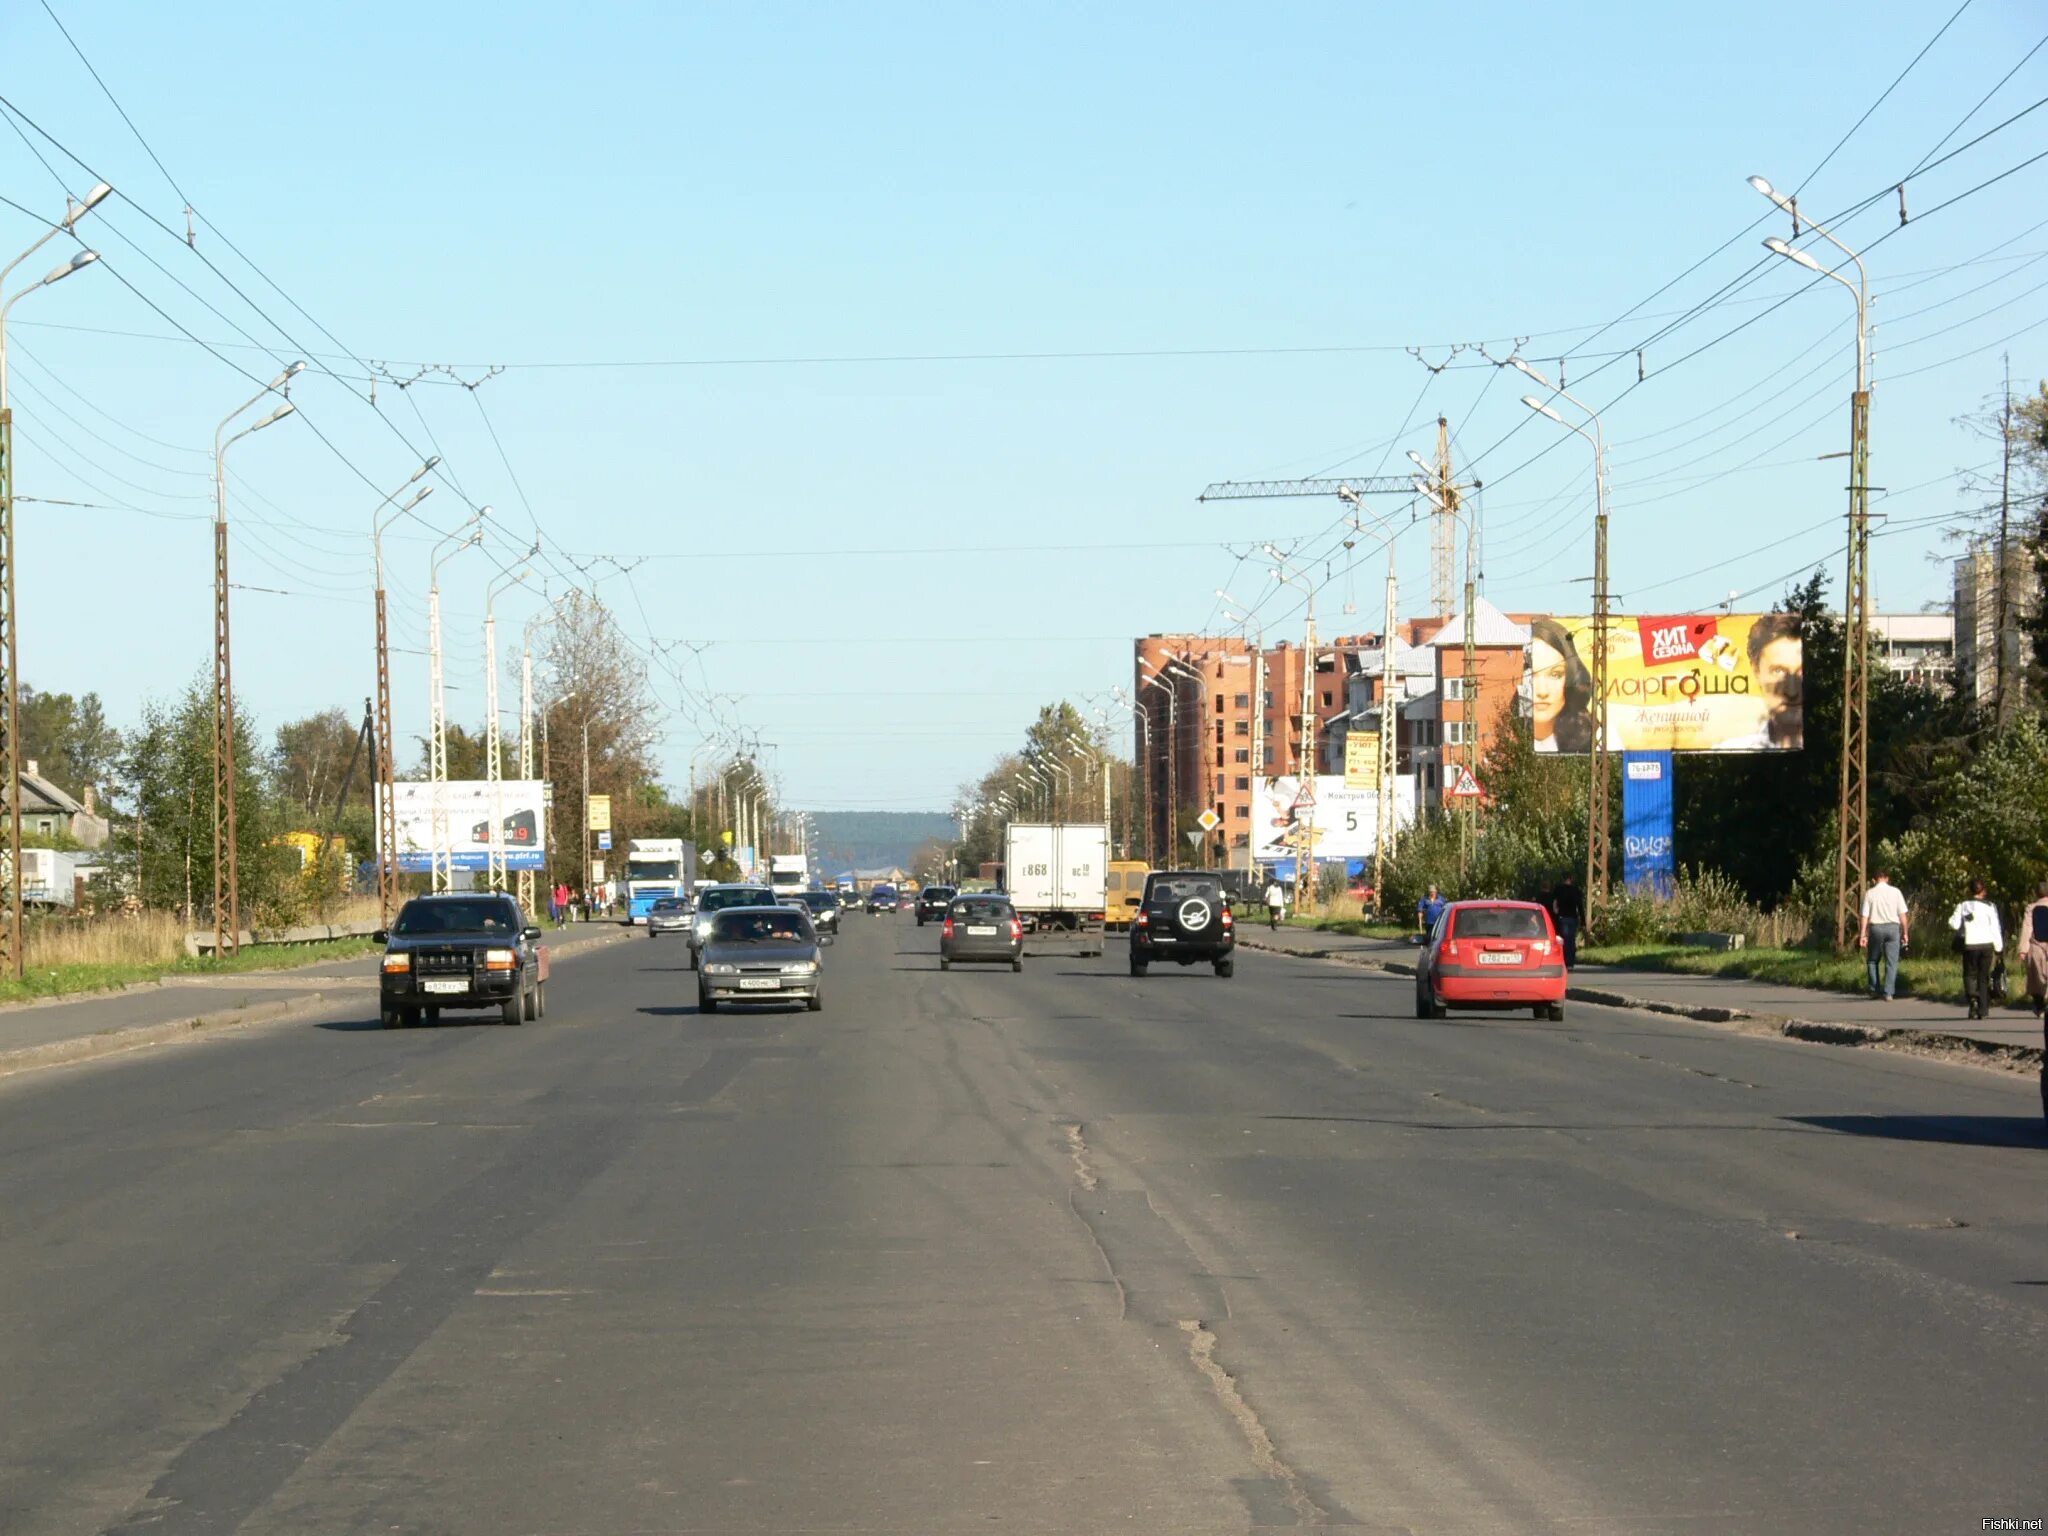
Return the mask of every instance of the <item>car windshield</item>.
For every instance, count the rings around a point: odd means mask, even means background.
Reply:
[[[949,918],[957,922],[979,923],[1008,921],[1015,915],[1008,901],[983,899],[979,900],[957,900],[953,902],[948,914]]]
[[[763,888],[718,888],[704,892],[700,899],[700,908],[707,913],[739,906],[773,904],[776,898],[773,893]]]
[[[800,912],[785,908],[772,911],[732,911],[720,916],[714,924],[711,937],[714,943],[780,943],[809,941],[811,934],[808,918]]]
[[[517,910],[509,900],[497,897],[407,902],[391,930],[403,936],[515,934],[519,929]]]
[[[837,899],[829,893],[821,892],[804,893],[802,899],[806,908],[815,912],[829,911],[837,905]]]
[[[1542,914],[1535,909],[1519,907],[1478,907],[1459,910],[1456,915],[1454,937],[1461,939],[1540,939],[1547,936]]]
[[[650,909],[656,913],[678,913],[687,910],[687,903],[679,898],[664,898],[656,901]]]
[[[1213,902],[1220,901],[1223,895],[1221,884],[1212,878],[1193,877],[1155,879],[1151,893],[1152,901],[1173,905],[1196,897]]]

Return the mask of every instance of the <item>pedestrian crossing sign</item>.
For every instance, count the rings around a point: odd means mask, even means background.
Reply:
[[[1483,794],[1483,790],[1467,765],[1460,765],[1449,793],[1453,798],[1477,798]]]

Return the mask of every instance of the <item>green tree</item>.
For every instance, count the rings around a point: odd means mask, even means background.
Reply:
[[[367,802],[373,770],[368,750],[357,750],[361,734],[360,721],[337,707],[281,725],[275,734],[274,769],[280,800],[299,814],[303,827],[322,825],[335,806],[351,761],[355,770],[349,785],[350,796]]]
[[[42,777],[79,796],[88,788],[104,792],[118,772],[122,747],[120,733],[108,724],[98,694],[45,693],[23,684],[19,700],[20,753],[24,761],[34,760]]]

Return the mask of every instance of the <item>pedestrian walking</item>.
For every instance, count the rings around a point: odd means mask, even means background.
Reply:
[[[1566,969],[1576,967],[1578,937],[1584,922],[1584,895],[1568,872],[1558,883],[1552,894],[1551,911],[1562,942]]]
[[[2004,951],[2003,935],[1996,909],[1986,899],[1986,884],[1981,878],[1970,881],[1968,897],[1957,905],[1949,919],[1954,945],[1962,960],[1963,988],[1968,1018],[1982,1020],[1988,1016],[1993,961]]]
[[[1269,882],[1263,893],[1263,898],[1268,910],[1270,928],[1277,929],[1278,923],[1285,917],[1285,891],[1276,875],[1269,878]]]
[[[1432,884],[1427,887],[1426,895],[1417,904],[1417,932],[1426,938],[1449,903],[1441,895],[1437,886]]]
[[[1910,909],[1902,893],[1889,882],[1888,871],[1878,870],[1862,901],[1858,943],[1866,958],[1869,997],[1889,1001],[1894,999],[1901,957],[1910,940]]]
[[[2041,1082],[2044,1121],[2048,1119],[2048,879],[2037,884],[2036,897],[2026,910],[2021,923],[2022,952],[2030,1007],[2036,1018],[2043,1020],[2044,1061]]]

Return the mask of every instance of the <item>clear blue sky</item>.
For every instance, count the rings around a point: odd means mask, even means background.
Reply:
[[[1196,504],[1211,479],[1397,469],[1445,411],[1484,491],[1486,593],[1503,607],[1583,611],[1590,554],[1591,454],[1516,403],[1524,388],[1466,351],[1434,377],[1405,351],[1529,337],[1530,356],[1627,351],[1749,271],[1765,234],[1790,232],[1743,177],[1800,185],[1955,8],[1916,6],[1122,6],[361,4],[331,9],[50,1],[205,219],[197,245],[249,300],[125,201],[108,201],[80,230],[137,290],[260,381],[303,348],[320,355],[294,396],[349,463],[288,421],[233,450],[234,561],[236,593],[237,684],[266,725],[371,691],[368,512],[436,437],[452,478],[423,509],[451,527],[466,495],[497,508],[501,558],[541,531],[564,571],[581,561],[636,640],[710,644],[665,652],[692,689],[736,693],[795,806],[940,808],[1052,698],[1098,695],[1127,680],[1132,634],[1217,624],[1216,586],[1252,598],[1260,573],[1226,549],[1272,540],[1321,554],[1338,508],[1318,501]],[[98,691],[121,721],[208,665],[212,428],[253,386],[100,270],[24,301],[11,326],[21,494],[102,504],[20,508],[21,671],[37,687]],[[1823,284],[1689,360],[1684,355],[1799,288],[1782,262],[1647,347],[1648,380],[1587,354],[1567,366],[1611,438],[1615,589],[1640,611],[1766,605],[1803,564],[1837,569],[1846,442],[1851,303]],[[1873,481],[1893,492],[1875,566],[1880,607],[1912,610],[1947,593],[1942,517],[1978,501],[1954,475],[1995,455],[1954,423],[1998,385],[2003,337],[2023,388],[2048,367],[2048,160],[1897,232],[1869,255],[1877,303]],[[2048,30],[2038,3],[1976,0],[1805,189],[1804,206],[1829,215],[1904,177]],[[182,237],[182,203],[35,0],[0,17],[0,93]],[[2048,148],[2048,106],[1908,186],[1917,214]],[[482,562],[471,553],[446,571],[452,711],[480,719]],[[1378,565],[1334,563],[1319,606],[1324,630],[1378,626]],[[422,364],[512,365],[472,394],[439,378],[365,402],[354,354],[407,377]],[[59,184],[14,131],[0,128],[0,196],[54,214]],[[423,644],[427,539],[390,543],[399,642]],[[1950,149],[2048,93],[2044,48],[1953,137]],[[678,783],[698,735],[677,680],[657,669]],[[425,729],[425,660],[405,654],[396,681],[402,727]],[[1419,530],[1402,540],[1404,608],[1423,607],[1428,560]],[[1881,199],[1841,231],[1866,245],[1897,227],[1897,202]],[[36,236],[28,217],[0,205],[0,260]],[[1729,247],[1599,337],[1593,334],[1727,242]],[[500,608],[510,633],[538,599],[514,594]],[[35,140],[73,191],[88,174]],[[1291,633],[1297,605],[1271,596],[1263,612]]]

